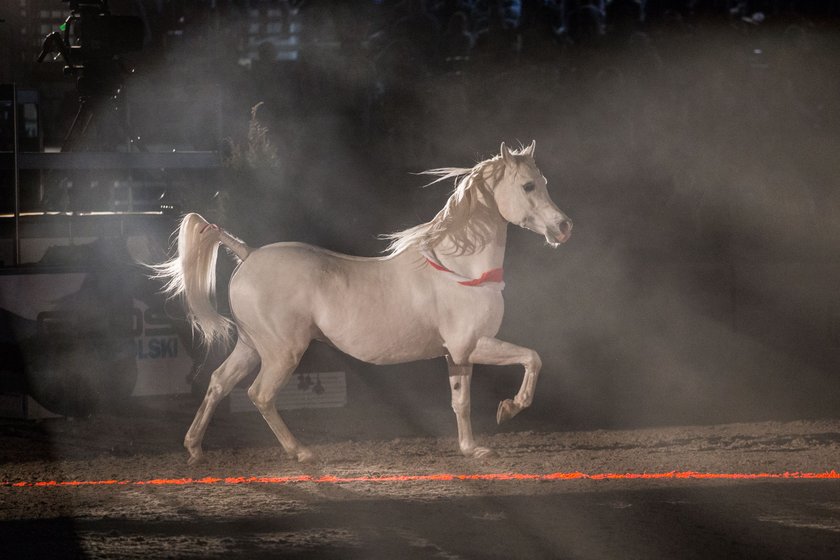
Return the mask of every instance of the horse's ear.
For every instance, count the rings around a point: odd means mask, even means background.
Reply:
[[[536,140],[532,140],[532,142],[529,147],[524,150],[523,154],[526,155],[531,156],[533,159],[536,144]]]
[[[515,159],[513,155],[507,147],[503,141],[500,148],[500,153],[503,160],[506,164],[511,166],[515,164]]]

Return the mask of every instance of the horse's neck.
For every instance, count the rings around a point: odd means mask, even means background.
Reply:
[[[487,244],[483,247],[469,254],[455,254],[452,242],[445,238],[434,248],[434,255],[444,266],[462,276],[470,278],[479,278],[484,272],[503,267],[506,244],[507,230],[507,222],[500,218],[492,222],[492,232]]]

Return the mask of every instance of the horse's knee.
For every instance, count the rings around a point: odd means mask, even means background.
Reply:
[[[534,350],[529,350],[529,352],[524,363],[525,366],[528,371],[536,374],[541,370],[542,366],[542,362],[540,357],[538,353]]]

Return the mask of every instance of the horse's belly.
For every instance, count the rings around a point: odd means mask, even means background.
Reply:
[[[400,364],[409,362],[429,359],[443,356],[446,352],[441,344],[431,344],[423,348],[419,348],[415,345],[397,348],[350,345],[345,347],[330,340],[338,349],[354,358],[367,363],[378,365]]]
[[[445,349],[438,330],[416,313],[405,307],[386,305],[383,301],[368,300],[355,306],[346,302],[333,304],[316,324],[325,338],[342,351],[360,360],[375,364],[391,364],[437,357],[445,354]]]

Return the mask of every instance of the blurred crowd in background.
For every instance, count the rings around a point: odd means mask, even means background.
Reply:
[[[237,127],[245,128],[250,107],[264,100],[262,119],[277,133],[296,119],[322,113],[345,118],[355,140],[394,146],[409,141],[413,160],[437,155],[426,136],[447,137],[447,145],[459,143],[451,135],[469,123],[500,111],[492,105],[504,99],[525,98],[526,103],[541,107],[546,100],[555,111],[571,105],[568,90],[580,90],[579,80],[594,77],[615,87],[654,75],[673,80],[696,70],[684,65],[686,58],[712,48],[718,49],[716,77],[722,89],[738,88],[742,73],[786,76],[784,65],[801,56],[817,61],[826,54],[819,41],[836,30],[840,2],[697,0],[376,0],[349,3],[308,0],[110,0],[112,13],[137,15],[145,22],[145,48],[126,57],[135,70],[126,88],[158,89],[171,104],[155,96],[155,109],[193,117],[188,109],[212,111],[204,128],[177,120],[137,118],[149,141],[213,149]],[[1,48],[8,52],[0,81],[38,85],[43,91],[46,144],[56,143],[69,125],[76,99],[57,63],[35,64],[43,32],[59,25],[69,6],[57,0],[19,0],[29,6],[25,20],[10,11]],[[819,109],[803,97],[796,106],[819,119]],[[149,104],[149,95],[134,94],[137,105]]]
[[[382,249],[374,235],[416,223],[439,208],[441,192],[417,189],[423,182],[407,173],[444,165],[469,165],[495,153],[500,142],[538,142],[537,158],[562,203],[591,211],[602,235],[656,254],[693,247],[715,257],[733,250],[752,253],[768,242],[774,251],[803,252],[797,237],[809,238],[808,251],[830,251],[834,221],[819,225],[822,217],[840,215],[836,159],[840,111],[839,28],[840,1],[614,0],[386,0],[351,2],[270,0],[110,0],[111,12],[140,16],[146,28],[144,49],[124,56],[135,72],[124,77],[129,127],[153,150],[221,150],[233,171],[216,187],[167,192],[167,201],[179,209],[217,203],[255,244],[290,237],[366,254]],[[4,25],[10,54],[2,79],[39,88],[45,144],[59,144],[75,112],[77,93],[58,62],[34,63],[41,35],[30,29],[27,41],[12,37],[20,19],[12,13]],[[30,18],[64,18],[68,5],[55,0],[19,0]],[[50,199],[47,185],[45,204],[59,210],[70,204],[67,197]],[[349,241],[347,226],[359,233]],[[773,229],[773,242],[762,228]]]

